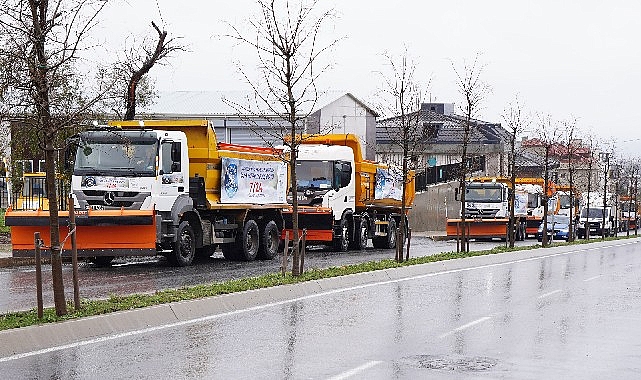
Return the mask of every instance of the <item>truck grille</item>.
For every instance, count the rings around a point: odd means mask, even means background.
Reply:
[[[121,191],[91,190],[84,190],[76,193],[78,199],[79,205],[82,209],[87,209],[91,208],[96,209],[103,209],[107,210],[112,209],[119,209],[121,208],[137,210],[141,208],[143,202],[151,194],[148,192]]]
[[[499,209],[486,209],[482,210],[476,209],[466,208],[465,213],[466,217],[477,218],[491,218],[495,217]]]

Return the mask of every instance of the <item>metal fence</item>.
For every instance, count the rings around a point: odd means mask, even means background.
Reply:
[[[49,202],[47,196],[46,178],[42,177],[23,177],[12,180],[8,179],[10,183],[4,182],[0,192],[0,207],[7,208],[10,206],[15,210],[41,210],[45,211],[49,210]],[[58,210],[67,210],[68,200],[68,195],[70,191],[70,182],[62,180],[56,180],[56,191],[58,195]]]
[[[460,163],[453,163],[455,164],[441,165],[427,168],[423,171],[417,172],[415,187],[416,191],[423,191],[427,189],[428,185],[439,183],[446,183],[458,179],[460,172]],[[485,156],[476,156],[468,159],[468,164],[469,172],[481,171],[485,170]]]

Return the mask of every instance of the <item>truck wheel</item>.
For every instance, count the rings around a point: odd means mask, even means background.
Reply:
[[[259,229],[257,223],[252,219],[246,221],[243,227],[242,233],[237,242],[239,259],[243,261],[253,261],[256,257],[258,253],[259,249]]]
[[[344,215],[340,222],[340,229],[339,236],[335,237],[333,243],[334,251],[343,252],[347,251],[350,244],[349,239],[349,223]]]
[[[177,240],[175,243],[173,255],[169,255],[171,263],[181,267],[190,265],[194,259],[195,253],[195,236],[193,230],[187,221],[182,221],[178,227]]]
[[[280,239],[278,228],[275,221],[271,220],[264,227],[261,232],[261,236],[257,257],[260,259],[265,259],[267,260],[272,259],[278,255]]]
[[[355,223],[356,227],[353,241],[351,243],[351,248],[357,250],[363,250],[366,248],[368,239],[368,221],[367,217],[363,216],[359,222]]]

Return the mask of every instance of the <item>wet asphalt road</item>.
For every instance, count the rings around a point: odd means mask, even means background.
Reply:
[[[159,290],[216,282],[280,272],[280,259],[265,261],[243,262],[231,262],[224,259],[218,251],[211,259],[200,261],[189,267],[179,268],[170,266],[163,258],[147,258],[135,260],[116,260],[117,264],[110,267],[96,267],[88,263],[81,263],[79,270],[79,287],[82,299],[100,299],[115,295],[124,295],[138,293],[152,293]],[[0,289],[5,289],[0,295],[0,314],[12,311],[26,310],[36,308],[35,268],[31,266],[0,269]],[[308,250],[305,259],[305,268],[323,268],[353,264],[363,262],[393,258],[395,251],[375,249],[371,246],[364,251],[350,251],[346,253],[338,253],[319,247]],[[410,252],[411,257],[429,255],[442,252],[456,251],[456,243],[452,241],[436,241],[426,237],[413,237]],[[46,264],[43,268],[43,296],[45,307],[53,306],[53,295],[51,285],[51,266]],[[63,272],[67,300],[73,300],[72,265],[64,265]],[[498,241],[491,242],[471,242],[470,250],[482,250],[505,244]],[[517,245],[533,245],[537,240],[531,239],[524,242],[517,242]]]
[[[347,289],[224,315],[205,320],[150,332],[124,336],[0,363],[0,370],[6,378],[56,378],[75,379],[98,378],[328,379],[570,379],[638,379],[641,372],[641,242],[635,240],[610,242],[603,248],[587,245],[548,250],[543,257],[532,257],[532,251],[510,254],[516,257],[507,263],[491,264],[491,256],[469,261],[470,266],[462,269]]]

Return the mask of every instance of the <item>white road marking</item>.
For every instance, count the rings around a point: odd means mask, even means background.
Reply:
[[[561,292],[562,290],[558,289],[560,290],[555,290],[541,295],[536,298],[541,299],[542,299],[550,296]]]
[[[288,300],[280,301],[208,316],[161,325],[148,328],[121,333],[71,343],[4,357],[0,357],[0,363],[43,354],[104,342],[121,338],[134,336],[156,331],[208,321],[228,316],[260,310],[272,307],[335,294],[377,286],[438,276],[448,274],[458,273],[481,269],[504,266],[519,263],[533,261],[583,252],[598,250],[611,247],[618,247],[638,243],[636,242],[627,242],[619,244],[609,245],[605,247],[596,247],[580,249],[523,259],[508,261],[503,263],[489,264],[472,267],[430,273],[399,279],[383,281],[323,292],[304,296]]]
[[[383,362],[379,361],[370,361],[358,367],[357,367],[341,373],[330,378],[327,380],[342,380],[347,379],[360,373],[381,363]]]
[[[440,336],[439,335],[439,339],[442,339],[455,333],[464,330],[473,326],[491,319],[493,317],[488,316],[484,317],[483,317],[471,322],[454,329]]]
[[[599,278],[603,276],[601,275],[596,275],[598,276],[591,277],[582,281],[586,282],[591,281]]]

